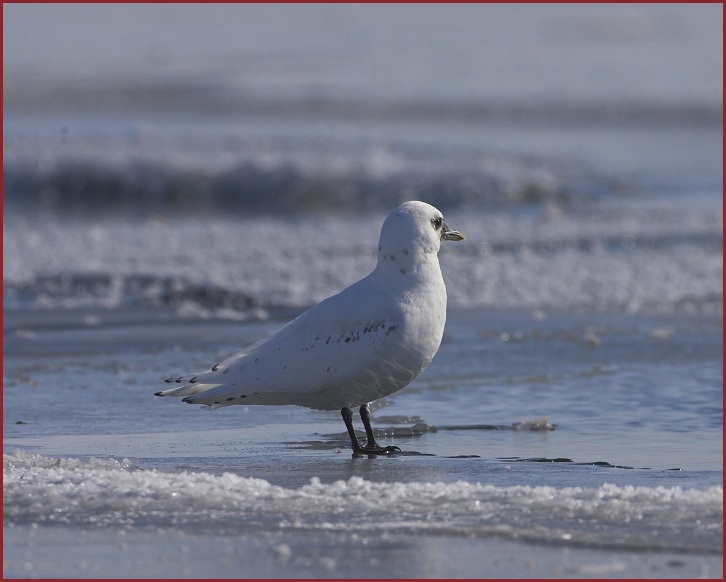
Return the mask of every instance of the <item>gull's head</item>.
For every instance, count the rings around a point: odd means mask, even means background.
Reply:
[[[436,208],[426,203],[418,201],[410,201],[402,204],[388,215],[383,224],[380,237],[378,257],[379,264],[400,260],[407,263],[415,262],[427,255],[438,253],[442,241],[446,240],[457,241],[463,240],[464,236],[459,232],[448,227],[444,221],[442,213]]]

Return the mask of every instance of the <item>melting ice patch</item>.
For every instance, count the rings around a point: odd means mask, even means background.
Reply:
[[[215,475],[203,472],[167,472],[139,469],[130,460],[52,458],[21,451],[4,455],[4,524],[37,524],[181,527],[232,533],[260,528],[267,531],[290,529],[380,533],[389,532],[432,533],[455,535],[500,536],[530,541],[572,544],[584,546],[716,553],[722,550],[723,488],[716,486],[703,490],[674,487],[640,487],[605,484],[597,488],[532,486],[498,486],[462,481],[451,483],[376,483],[357,477],[325,484],[316,478],[296,490],[276,486],[263,479],[248,478],[230,473]]]

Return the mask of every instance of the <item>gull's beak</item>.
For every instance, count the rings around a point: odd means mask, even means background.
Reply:
[[[441,240],[454,241],[460,241],[465,239],[464,235],[458,231],[450,229],[445,223],[442,225],[441,236]]]

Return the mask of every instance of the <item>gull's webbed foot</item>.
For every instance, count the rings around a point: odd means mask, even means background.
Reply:
[[[396,446],[390,446],[382,447],[375,443],[371,446],[367,444],[364,446],[359,446],[359,449],[354,451],[355,454],[379,455],[389,455],[397,452],[401,452],[400,448]]]

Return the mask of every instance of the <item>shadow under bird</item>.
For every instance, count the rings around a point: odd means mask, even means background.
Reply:
[[[321,410],[340,410],[350,437],[354,454],[388,454],[401,450],[394,446],[381,447],[375,440],[371,426],[369,403],[398,391],[419,375],[432,360],[441,343],[446,319],[446,290],[438,259],[441,241],[463,241],[464,235],[446,225],[439,210],[424,202],[409,200],[388,215],[382,226],[376,267],[369,275],[335,295],[322,301],[287,324],[273,335],[249,346],[206,371],[165,379],[167,383],[180,384],[155,395],[183,397],[183,402],[203,405],[208,409],[234,405],[295,405]],[[359,406],[367,438],[365,446],[359,442],[353,427],[351,407]]]

